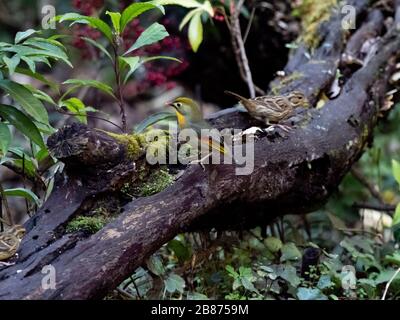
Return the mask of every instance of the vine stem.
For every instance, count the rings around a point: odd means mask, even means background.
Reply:
[[[121,122],[122,128],[125,133],[127,132],[126,115],[124,104],[124,101],[122,93],[121,75],[120,70],[118,63],[118,45],[114,43],[113,47],[114,51],[114,70],[116,81],[116,90],[115,94],[118,100],[119,108],[120,108]]]

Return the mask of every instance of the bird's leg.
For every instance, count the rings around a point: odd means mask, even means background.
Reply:
[[[269,125],[269,126],[266,131],[272,131],[277,129],[275,128],[279,128],[283,131],[287,133],[291,132],[293,129],[290,125],[280,124],[272,124],[268,122],[267,121],[267,125]]]

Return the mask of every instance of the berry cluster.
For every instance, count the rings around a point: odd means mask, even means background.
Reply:
[[[82,58],[89,60],[98,58],[99,50],[89,44],[84,40],[83,41],[82,37],[92,38],[90,39],[96,40],[102,36],[100,32],[86,25],[73,25],[73,34],[74,36],[72,41],[72,45],[78,49],[79,49]]]
[[[145,64],[145,71],[143,77],[130,89],[135,91],[138,94],[142,93],[151,87],[156,86],[162,86],[168,89],[175,87],[175,82],[171,79],[182,73],[188,66],[188,62],[184,60],[180,63],[164,60],[159,60]],[[144,56],[157,56],[162,55],[184,57],[190,48],[186,40],[182,40],[179,36],[174,35],[170,35],[159,42],[142,48],[134,52],[133,55]],[[136,19],[131,22],[126,28],[122,37],[124,41],[124,47],[126,50],[131,47],[136,40],[144,30],[139,21]],[[167,19],[163,19],[162,23],[168,30],[168,26],[172,23]]]
[[[102,0],[72,0],[72,5],[79,11],[83,14],[89,16],[91,15],[99,9],[104,5],[104,1]]]

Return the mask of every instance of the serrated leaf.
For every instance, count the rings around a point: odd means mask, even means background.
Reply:
[[[9,94],[28,114],[32,116],[34,120],[42,123],[46,125],[49,125],[48,115],[46,110],[40,100],[35,97],[25,86],[9,80],[4,79],[0,81],[0,88]]]
[[[33,29],[29,29],[25,31],[17,32],[17,33],[15,37],[15,44],[17,44],[23,40],[27,38],[31,35],[38,32],[39,31],[37,31]]]
[[[190,21],[189,26],[188,35],[190,44],[194,52],[198,52],[197,51],[203,39],[203,26],[201,20],[201,12],[197,12]]]
[[[308,288],[300,287],[297,292],[297,296],[299,300],[328,300],[327,296],[324,295],[319,289],[315,288]]]
[[[115,32],[119,35],[121,30],[120,26],[121,14],[118,12],[114,12],[106,11],[106,14],[110,16]]]
[[[141,34],[135,42],[124,54],[125,55],[144,46],[152,44],[159,41],[163,39],[169,35],[164,26],[156,22],[155,22],[142,32]]]
[[[6,196],[9,196],[22,197],[33,202],[38,206],[40,205],[40,201],[38,197],[30,190],[22,188],[14,188],[12,189],[8,189],[4,190]]]
[[[149,10],[158,7],[163,14],[163,8],[151,2],[140,2],[138,3],[134,3],[127,7],[122,13],[120,21],[120,28],[121,32],[123,32],[128,23],[141,14]]]
[[[11,142],[11,138],[12,139],[10,131],[8,125],[4,124],[5,123],[0,122],[0,150],[3,157],[8,152],[8,148]]]
[[[6,56],[3,57],[3,60],[7,67],[10,75],[14,74],[16,68],[20,62],[20,57],[17,55],[15,55],[11,58],[9,58]]]
[[[239,275],[234,269],[231,265],[227,265],[225,268],[229,275],[234,278],[238,278],[239,276]]]
[[[107,51],[105,47],[98,42],[90,38],[84,37],[82,37],[80,38],[88,42],[97,48],[101,51],[111,60],[113,60],[113,59],[108,51]]]
[[[42,147],[46,148],[45,143],[44,145],[43,139],[38,129],[31,119],[29,118],[23,113],[14,107],[9,105],[0,104],[0,115],[6,120],[16,127],[19,131],[38,145]]]
[[[164,282],[166,291],[170,292],[168,293],[173,293],[177,291],[181,293],[183,293],[185,285],[185,282],[183,278],[176,274],[172,274],[168,276],[168,277]]]

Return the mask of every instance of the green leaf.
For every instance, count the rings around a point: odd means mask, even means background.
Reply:
[[[194,52],[198,52],[197,51],[203,39],[203,28],[201,20],[201,12],[197,12],[190,21],[188,33],[189,41]]]
[[[167,246],[169,250],[173,251],[173,252],[180,262],[183,262],[187,260],[191,257],[191,253],[188,247],[184,245],[181,241],[174,239],[170,241],[169,242]]]
[[[47,79],[42,75],[40,73],[32,72],[31,70],[19,67],[14,71],[17,73],[23,74],[40,81],[45,84],[47,85],[57,93],[59,93],[59,89],[58,85],[54,82]]]
[[[158,256],[152,255],[147,261],[146,265],[151,272],[158,276],[163,276],[161,275],[165,274],[165,269],[160,258]]]
[[[178,5],[187,8],[196,8],[202,6],[202,3],[199,2],[194,0],[155,0],[151,2],[156,5]]]
[[[153,56],[149,57],[141,57],[141,59],[140,63],[142,64],[155,60],[162,60],[162,59],[166,60],[170,60],[175,61],[181,63],[182,63],[182,61],[174,57],[166,56]]]
[[[140,58],[138,57],[119,57],[119,61],[121,61],[129,66],[129,70],[126,76],[125,77],[124,82],[125,84],[128,79],[133,73],[133,72],[137,70],[137,68],[141,65],[139,64]]]
[[[6,56],[3,57],[3,60],[7,67],[10,75],[14,74],[16,68],[20,62],[20,58],[18,55],[14,55],[11,59]]]
[[[397,204],[394,216],[393,215],[393,219],[392,226],[394,226],[398,224],[400,224],[400,203],[398,204]]]
[[[285,265],[281,270],[280,268],[278,273],[277,271],[277,275],[288,282],[292,286],[296,288],[300,285],[301,281],[298,275],[297,274],[296,268],[291,265]]]
[[[90,38],[84,37],[82,37],[80,38],[88,42],[99,49],[101,51],[111,60],[113,60],[112,56],[110,54],[103,45],[102,45],[98,42]]]
[[[400,188],[400,162],[397,161],[393,159],[392,162],[392,169],[393,175]]]
[[[294,243],[290,242],[285,244],[284,244],[281,250],[282,254],[280,260],[282,262],[290,260],[298,260],[302,257],[301,253]]]
[[[174,274],[171,274],[165,281],[164,279],[165,288],[169,293],[173,293],[177,291],[181,293],[183,293],[185,285],[185,282],[183,278],[178,275]]]
[[[136,133],[141,133],[147,128],[153,125],[158,122],[166,120],[176,120],[176,114],[172,112],[164,111],[166,112],[159,112],[151,115],[135,126],[133,131]]]
[[[29,118],[23,113],[14,107],[9,105],[0,104],[0,116],[1,116],[8,121],[27,137],[41,147],[46,147],[43,141],[43,139],[38,129],[35,125],[30,118]]]
[[[199,8],[197,9],[196,9],[189,11],[186,15],[182,20],[179,26],[179,30],[182,30],[184,27],[197,12],[201,12],[201,10],[203,9]]]
[[[46,110],[40,100],[35,97],[25,86],[9,80],[4,79],[0,81],[0,88],[7,92],[26,112],[34,118],[34,120],[42,123],[46,125],[49,125],[48,115]]]
[[[323,290],[329,288],[333,285],[333,281],[332,283],[331,278],[329,275],[321,275],[317,284],[317,287],[321,290]]]
[[[8,189],[4,190],[5,195],[8,196],[24,197],[24,198],[33,202],[37,205],[39,206],[40,205],[40,201],[38,197],[30,190],[22,188],[14,188],[12,189]]]
[[[234,278],[238,278],[239,276],[239,275],[234,269],[231,265],[227,265],[225,268],[229,275]]]
[[[0,123],[0,150],[3,157],[8,152],[8,148],[12,139],[10,131],[7,125],[1,122]]]
[[[23,43],[25,44],[23,45],[29,45],[32,47],[43,50],[45,51],[47,55],[54,57],[56,57],[62,60],[67,63],[71,68],[73,64],[71,64],[65,51],[63,46],[60,47],[60,43],[58,41],[45,39],[43,38],[35,38],[37,37],[29,39]]]
[[[20,32],[17,32],[16,36],[15,37],[15,42],[13,43],[17,44],[31,35],[38,32],[39,31],[37,31],[33,29],[28,29],[28,30]]]
[[[328,300],[328,299],[319,289],[315,288],[308,288],[300,287],[297,292],[297,296],[299,300]]]
[[[81,122],[85,124],[87,124],[87,120],[85,106],[83,102],[79,99],[74,97],[66,100],[64,100],[59,103],[60,107],[65,107],[71,112],[76,114],[76,118]]]
[[[265,246],[273,253],[275,253],[279,251],[282,247],[282,242],[280,239],[271,236],[271,237],[266,238],[264,241]]]
[[[36,68],[35,61],[32,59],[26,56],[22,56],[21,59],[22,60],[26,63],[32,73],[35,73],[36,72]]]
[[[104,34],[107,39],[111,42],[113,42],[112,30],[111,29],[105,22],[100,19],[99,18],[86,16],[75,13],[68,13],[64,14],[55,18],[61,22],[68,21],[73,21],[76,23],[84,23],[96,29],[97,29]]]
[[[82,87],[87,86],[95,88],[115,98],[112,88],[108,85],[96,80],[92,80],[74,79],[70,79],[68,80],[63,82],[63,84],[68,84],[73,85],[77,87]],[[68,92],[71,93],[71,91]]]
[[[106,11],[106,14],[110,16],[112,21],[113,26],[116,33],[119,35],[121,30],[120,28],[120,24],[121,14],[118,12],[114,12]]]
[[[120,23],[120,28],[121,32],[123,32],[128,23],[141,14],[151,9],[158,7],[164,14],[163,9],[163,8],[151,2],[141,2],[137,3],[134,3],[127,7],[122,13]]]
[[[135,50],[141,47],[152,44],[159,41],[163,39],[169,35],[164,26],[156,22],[155,22],[147,28],[147,29],[143,31],[136,41],[124,54],[125,55],[126,55]]]
[[[384,283],[389,282],[396,273],[397,271],[397,269],[389,269],[385,270],[380,273],[379,274],[375,280],[375,283],[376,285]],[[400,280],[400,274],[399,272],[393,280],[393,281],[397,281],[396,282]]]
[[[59,59],[63,61],[71,67],[72,67],[72,65],[69,61],[67,55],[61,50],[52,51],[40,49],[22,45],[14,45],[3,49],[3,51],[12,52],[16,53],[20,56],[28,56],[32,59],[47,63],[48,63],[47,57],[48,58],[52,58],[56,60],[60,60]]]

